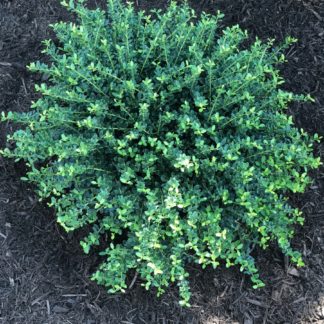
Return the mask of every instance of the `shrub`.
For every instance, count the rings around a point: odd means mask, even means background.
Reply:
[[[271,241],[277,242],[282,251],[298,264],[302,265],[300,254],[291,248],[289,241],[293,234],[293,224],[304,222],[300,211],[290,206],[286,197],[288,192],[302,192],[310,181],[307,172],[321,163],[312,154],[312,142],[317,139],[294,127],[292,118],[284,113],[289,102],[310,100],[308,96],[298,95],[279,89],[283,81],[276,66],[285,60],[281,50],[295,40],[290,38],[278,49],[270,42],[265,44],[257,40],[249,47],[241,45],[248,35],[237,26],[218,31],[218,25],[221,14],[214,16],[203,14],[198,20],[187,5],[178,6],[173,2],[166,12],[154,11],[152,17],[123,5],[117,0],[108,0],[107,11],[85,9],[81,1],[64,4],[77,15],[77,24],[60,22],[53,26],[59,42],[45,41],[45,52],[50,58],[50,64],[38,63],[29,65],[30,70],[40,72],[47,76],[49,83],[36,86],[42,97],[34,103],[30,112],[3,114],[2,120],[11,120],[26,126],[7,138],[15,143],[15,148],[2,150],[3,155],[25,160],[29,169],[25,179],[37,185],[39,196],[55,208],[58,222],[69,232],[83,227],[89,232],[81,243],[86,254],[93,245],[100,245],[104,260],[92,278],[108,287],[111,293],[127,289],[126,275],[132,268],[144,280],[146,288],[157,287],[159,295],[172,282],[178,283],[182,304],[188,304],[190,295],[187,267],[188,262],[216,268],[222,261],[228,266],[239,265],[241,270],[250,275],[255,288],[262,286],[251,250],[256,246],[266,248]]]

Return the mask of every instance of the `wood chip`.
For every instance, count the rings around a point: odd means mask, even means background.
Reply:
[[[246,324],[253,324],[253,320],[250,318],[245,318],[243,323]]]
[[[64,307],[62,307],[57,305],[53,307],[53,312],[56,313],[66,313],[70,310],[68,308]]]
[[[274,290],[272,293],[271,297],[274,301],[279,302],[281,300],[282,290],[278,291],[279,290]]]
[[[303,302],[307,299],[305,297],[301,297],[299,298],[292,303],[292,304],[301,303],[299,302]]]
[[[51,315],[51,312],[49,300],[46,300],[47,312],[48,315]]]
[[[15,285],[14,279],[10,277],[9,278],[9,282],[11,287],[14,287]]]
[[[293,276],[296,277],[300,277],[300,275],[297,269],[295,268],[289,268],[287,272],[288,274]]]
[[[249,298],[245,298],[247,299],[245,300],[251,304],[264,308],[268,308],[268,306],[263,303],[256,300],[253,300]]]

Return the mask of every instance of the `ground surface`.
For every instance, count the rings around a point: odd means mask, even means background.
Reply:
[[[292,197],[292,202],[302,208],[306,215],[306,225],[298,231],[293,245],[305,254],[306,267],[297,271],[286,262],[276,247],[262,255],[258,256],[258,264],[261,269],[261,275],[267,285],[263,290],[253,291],[248,280],[235,269],[202,272],[199,268],[191,268],[193,297],[191,309],[181,309],[177,304],[177,292],[173,287],[159,300],[153,292],[145,292],[138,281],[125,295],[110,295],[87,279],[96,264],[96,257],[84,255],[78,245],[78,239],[63,233],[56,225],[53,213],[38,202],[31,188],[21,183],[19,178],[24,172],[24,167],[7,160],[0,161],[0,323],[56,324],[143,323],[243,323],[324,323],[324,256],[323,252],[324,180],[323,169],[314,174],[315,182],[304,196]],[[316,104],[291,107],[290,111],[299,127],[324,135],[324,0],[226,0],[202,1],[194,0],[193,5],[199,12],[203,9],[210,12],[220,9],[226,14],[224,25],[239,24],[248,30],[253,37],[282,39],[286,35],[296,36],[300,41],[288,53],[289,63],[281,70],[287,81],[286,87],[296,92],[309,92],[316,100]],[[26,64],[41,58],[41,40],[52,36],[47,24],[70,17],[60,6],[58,0],[0,0],[0,111],[27,110],[34,96],[33,84],[40,81],[38,76],[29,74],[25,68]],[[139,6],[146,9],[150,7],[164,7],[167,1],[161,0],[136,0]],[[5,135],[12,130],[12,125],[1,125],[0,145],[4,145]],[[323,146],[318,146],[318,154],[323,155]]]

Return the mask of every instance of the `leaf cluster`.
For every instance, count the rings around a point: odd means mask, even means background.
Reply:
[[[12,120],[25,126],[8,138],[15,143],[15,148],[2,150],[5,156],[26,160],[29,170],[26,178],[37,185],[39,196],[55,208],[58,222],[69,232],[83,227],[91,230],[81,243],[86,254],[94,245],[106,246],[101,253],[106,258],[92,277],[99,283],[108,286],[110,293],[127,289],[126,274],[134,269],[144,281],[146,289],[155,286],[160,294],[173,282],[178,284],[182,305],[188,305],[190,294],[186,265],[191,262],[216,268],[222,261],[228,266],[238,265],[242,271],[250,275],[255,287],[262,286],[251,250],[256,246],[266,248],[270,241],[277,242],[284,253],[301,266],[300,254],[291,248],[289,241],[293,234],[293,224],[304,222],[300,211],[290,206],[286,197],[288,192],[302,192],[309,183],[308,170],[318,167],[320,161],[312,155],[312,142],[317,139],[296,128],[285,110],[292,100],[306,101],[310,97],[286,92],[279,87],[283,82],[276,66],[285,60],[281,50],[295,40],[289,39],[278,49],[270,42],[265,44],[258,40],[246,49],[241,44],[249,36],[237,26],[219,30],[220,13],[215,16],[204,14],[198,19],[188,6],[172,4],[165,12],[153,11],[151,16],[134,10],[131,5],[125,6],[118,0],[108,0],[107,10],[89,10],[80,2],[63,3],[77,15],[77,23],[60,22],[53,26],[59,42],[45,41],[45,52],[50,58],[50,64],[32,63],[29,69],[47,75],[48,83],[36,86],[41,95],[28,113],[10,113],[2,116],[2,120]]]

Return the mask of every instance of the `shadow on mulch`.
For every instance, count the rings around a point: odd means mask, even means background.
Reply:
[[[258,256],[258,263],[267,287],[256,291],[251,288],[249,280],[236,269],[223,269],[202,271],[198,268],[190,268],[193,294],[191,309],[181,309],[177,303],[177,289],[172,287],[162,298],[156,298],[154,292],[146,292],[137,281],[131,290],[124,295],[108,295],[103,288],[97,286],[88,279],[96,264],[96,256],[85,256],[79,247],[77,239],[62,232],[56,224],[52,211],[40,204],[31,189],[19,180],[23,172],[23,166],[7,160],[0,161],[0,323],[56,324],[143,323],[297,323],[324,323],[324,269],[323,238],[324,192],[323,169],[314,174],[315,182],[305,195],[292,198],[294,203],[304,210],[306,217],[306,225],[298,230],[293,245],[303,253],[307,266],[297,270],[286,263],[282,255],[276,247]],[[239,24],[250,32],[251,37],[257,36],[262,39],[275,38],[279,41],[289,34],[300,40],[287,54],[289,61],[282,69],[287,89],[301,93],[311,93],[316,100],[315,104],[292,105],[289,111],[299,127],[324,135],[324,1],[268,0],[238,0],[192,1],[192,5],[199,11],[205,10],[211,13],[219,9],[226,14],[224,25]],[[24,68],[26,64],[41,58],[41,40],[52,36],[47,24],[70,17],[60,6],[58,0],[2,0],[0,4],[0,106],[2,111],[16,110],[27,110],[34,98],[33,84],[40,81],[39,76],[31,75]],[[142,8],[165,7],[166,0],[137,0],[138,5]],[[12,124],[0,125],[0,144],[4,144],[6,134],[12,131]],[[324,151],[321,144],[318,149],[319,155]]]

